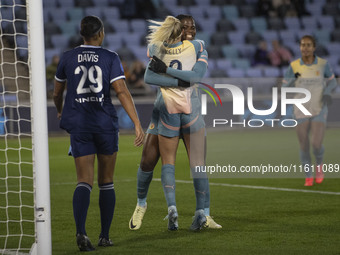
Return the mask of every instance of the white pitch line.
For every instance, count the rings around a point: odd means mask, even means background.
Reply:
[[[237,188],[257,189],[262,190],[268,190],[283,191],[292,192],[311,193],[321,194],[332,195],[340,195],[340,192],[322,191],[311,190],[297,189],[284,188],[270,187],[262,186],[242,185],[235,184],[219,183],[213,183],[209,182],[209,185],[216,186],[234,187]],[[176,183],[188,183],[192,184],[192,181],[182,180],[176,180]],[[161,179],[157,178],[152,179],[156,181],[161,181]]]

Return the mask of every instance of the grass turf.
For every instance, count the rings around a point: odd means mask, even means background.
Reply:
[[[204,230],[200,232],[190,232],[189,228],[195,208],[195,199],[188,168],[188,162],[183,144],[180,146],[177,155],[176,180],[187,180],[187,182],[177,182],[176,193],[177,205],[179,213],[179,230],[175,232],[167,232],[167,221],[162,221],[167,213],[166,205],[160,181],[160,169],[159,164],[154,173],[154,180],[150,186],[148,198],[148,208],[144,218],[142,228],[138,231],[129,231],[128,223],[136,204],[136,173],[141,154],[141,148],[133,148],[133,136],[123,134],[120,138],[120,146],[115,173],[116,207],[109,237],[114,241],[114,247],[104,248],[99,247],[91,254],[130,254],[134,253],[145,254],[304,254],[339,254],[338,241],[340,237],[339,194],[324,194],[247,188],[247,185],[318,191],[340,192],[339,179],[326,179],[322,184],[307,188],[303,187],[304,179],[290,178],[218,178],[210,179],[211,203],[211,212],[217,222],[224,227],[219,230]],[[49,137],[52,219],[52,232],[53,254],[70,254],[79,253],[75,243],[75,229],[72,210],[72,197],[76,182],[73,158],[66,155],[69,144],[68,138],[60,137]],[[291,163],[298,164],[298,147],[295,133],[291,130],[263,130],[251,131],[234,131],[217,134],[208,134],[208,141],[225,141],[223,147],[220,151],[225,152],[225,157],[236,165],[248,165],[260,163],[285,164]],[[92,243],[97,244],[100,224],[98,202],[98,189],[95,184],[92,193],[86,228]],[[325,162],[338,163],[339,129],[329,129],[326,133],[324,144],[326,148]],[[224,184],[240,185],[238,186],[220,186]]]

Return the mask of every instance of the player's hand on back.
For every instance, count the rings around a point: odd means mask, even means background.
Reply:
[[[167,67],[165,63],[156,56],[153,56],[151,60],[149,65],[149,69],[156,73],[166,73]]]

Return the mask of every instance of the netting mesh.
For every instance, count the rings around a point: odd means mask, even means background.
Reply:
[[[0,254],[15,254],[28,253],[35,240],[34,205],[34,197],[32,151],[31,116],[30,111],[30,97],[27,22],[26,7],[26,1],[12,0],[0,0],[0,119]]]

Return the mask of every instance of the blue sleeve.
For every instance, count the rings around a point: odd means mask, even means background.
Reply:
[[[325,69],[324,74],[325,78],[328,78],[327,85],[324,90],[323,93],[325,95],[330,95],[334,88],[335,89],[337,85],[337,83],[334,74],[328,62],[327,62],[325,66]]]
[[[178,80],[172,77],[161,75],[156,73],[152,71],[148,68],[149,64],[146,69],[144,76],[144,79],[145,83],[152,85],[162,86],[167,87],[171,87],[178,86]]]
[[[207,69],[208,59],[208,54],[206,50],[204,50],[204,51],[198,54],[198,59],[196,63],[191,71],[185,71],[176,69],[169,67],[167,69],[166,73],[172,76],[188,82],[190,82],[190,80],[194,80],[196,81],[201,79],[205,74]]]
[[[282,87],[289,87],[293,85],[295,81],[296,80],[295,75],[291,66],[290,64],[284,76],[283,83],[282,82]]]
[[[65,70],[64,72],[65,60],[65,54],[63,54],[58,64],[55,76],[55,79],[60,82],[65,82],[67,78],[66,75]]]
[[[112,53],[116,55],[113,58],[113,62],[111,67],[110,78],[110,84],[117,80],[121,79],[125,79],[124,71],[120,60],[117,54],[114,53]]]

